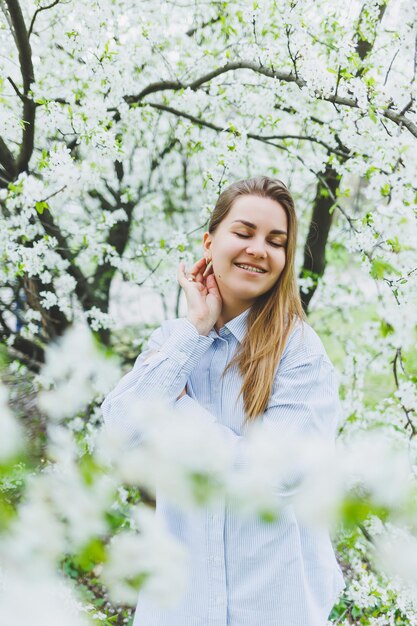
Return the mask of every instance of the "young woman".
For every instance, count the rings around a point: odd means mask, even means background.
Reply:
[[[138,358],[132,371],[125,376],[105,400],[102,407],[106,423],[122,428],[129,403],[152,393],[163,395],[179,408],[188,408],[205,413],[233,449],[238,467],[245,423],[259,419],[277,432],[317,435],[328,441],[334,440],[339,414],[338,388],[333,367],[318,336],[305,321],[298,293],[294,269],[297,223],[292,195],[282,182],[263,176],[231,184],[219,197],[203,239],[204,256],[186,273],[183,263],[179,265],[178,280],[185,293],[188,311],[186,318],[165,321],[152,335],[146,349]],[[190,582],[183,601],[173,609],[160,608],[141,590],[133,626],[325,626],[327,618],[344,582],[327,532],[308,527],[297,519],[289,498],[277,521],[267,524],[254,517],[241,515],[223,502],[215,510],[181,511],[175,504],[157,496],[157,509],[165,518],[171,531],[188,549],[190,556]],[[297,484],[282,484],[277,492],[284,499],[293,493]]]

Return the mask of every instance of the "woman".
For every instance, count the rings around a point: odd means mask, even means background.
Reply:
[[[123,378],[102,404],[105,422],[121,427],[130,401],[153,393],[162,394],[177,407],[203,411],[233,449],[238,467],[245,423],[259,419],[277,432],[319,435],[325,442],[334,440],[339,412],[338,390],[334,370],[317,335],[305,321],[297,289],[294,267],[297,224],[292,196],[282,182],[262,176],[233,183],[219,197],[203,239],[204,256],[186,274],[183,263],[179,265],[178,280],[185,293],[188,311],[186,318],[165,321],[152,335],[146,350],[138,358],[132,371]],[[221,502],[215,510],[181,511],[172,503],[157,496],[157,509],[165,518],[171,531],[190,551],[190,585],[183,600],[175,609],[162,609],[147,598],[145,588],[140,595],[133,626],[325,626],[327,618],[344,582],[327,533],[307,527],[297,519],[289,499],[277,521],[267,524],[254,517],[243,516]],[[284,499],[295,491],[297,485],[291,482],[280,486],[279,495]]]

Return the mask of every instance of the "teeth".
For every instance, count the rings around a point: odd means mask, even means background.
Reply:
[[[257,273],[264,273],[264,270],[263,270],[246,265],[236,264],[238,267]]]

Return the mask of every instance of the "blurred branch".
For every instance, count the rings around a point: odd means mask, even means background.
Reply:
[[[186,30],[186,35],[190,37],[194,35],[196,32],[201,30],[208,26],[212,25],[220,21],[221,17],[220,16],[216,16],[205,22],[204,22],[198,26],[194,27],[193,27],[187,31]]]
[[[5,343],[8,353],[12,356],[14,356],[24,363],[32,372],[39,372],[41,366],[44,361],[44,349],[30,340],[23,337],[12,331],[6,323],[3,316],[3,313],[0,309],[0,337]],[[12,344],[10,345],[6,342],[12,338]]]
[[[54,0],[52,3],[46,6],[41,7],[36,10],[32,18],[28,32],[28,39],[29,39],[33,31],[34,24],[37,17],[39,13],[45,10],[52,8],[58,4],[59,4],[60,0]]]
[[[274,140],[278,140],[295,139],[317,143],[325,147],[327,150],[345,158],[349,154],[344,152],[339,151],[320,139],[310,136],[302,136],[289,134],[287,135],[275,135],[265,136],[253,133],[248,133],[247,136],[252,139],[278,147],[282,147],[284,150],[284,146],[279,146],[271,142]],[[192,115],[169,106],[158,103],[146,102],[146,105],[156,109],[170,113],[178,117],[181,117],[190,121],[197,125],[211,129],[217,132],[227,132],[235,135],[235,131],[230,130],[229,128],[220,126],[196,116]]]
[[[292,51],[290,37],[293,31],[289,26],[286,26],[285,30],[287,42],[287,47],[288,53],[292,63],[294,70],[294,74],[297,80],[299,77],[297,65],[297,62],[300,57],[300,56],[299,52],[295,53],[295,55]]]
[[[137,204],[137,200],[122,200],[122,189],[115,190],[106,185],[114,200],[112,204],[99,190],[91,190],[89,193],[90,196],[97,199],[105,210],[112,211],[122,207],[126,213],[127,219],[116,222],[109,230],[106,243],[114,249],[120,257],[122,257],[128,244],[133,217],[134,208]],[[90,287],[97,299],[97,305],[102,310],[108,310],[111,283],[116,272],[116,268],[109,260],[105,260],[102,264],[98,266],[93,276]],[[152,158],[150,169],[150,176],[155,169],[160,165],[164,157],[171,152],[174,147],[178,144],[178,139],[172,136],[159,153]],[[141,197],[141,186],[138,191],[138,196]],[[110,340],[110,333],[107,338],[103,336],[102,339]],[[156,270],[159,265],[151,271],[152,274]],[[119,183],[123,182],[119,179]]]
[[[393,366],[393,370],[394,378],[397,389],[399,388],[398,363],[400,365],[402,370],[404,371],[402,360],[402,352],[401,348],[397,348],[395,356],[392,362]],[[410,414],[415,412],[406,408],[402,402],[399,403],[405,415],[406,419],[406,427],[410,427],[411,430],[410,439],[414,437],[417,433],[417,429],[411,419]]]

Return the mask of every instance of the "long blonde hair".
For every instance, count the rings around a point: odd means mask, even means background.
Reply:
[[[285,265],[279,279],[269,291],[258,298],[252,306],[247,318],[247,333],[232,361],[224,368],[223,377],[229,368],[236,364],[243,378],[243,382],[238,398],[243,394],[243,399],[245,414],[245,423],[253,421],[265,412],[272,391],[276,370],[290,333],[297,321],[305,319],[295,276],[295,259],[297,232],[297,221],[293,198],[282,181],[265,176],[260,176],[232,183],[221,193],[209,220],[208,231],[212,234],[229,212],[234,202],[239,196],[250,195],[269,198],[279,203],[285,210],[288,221],[288,227]]]

